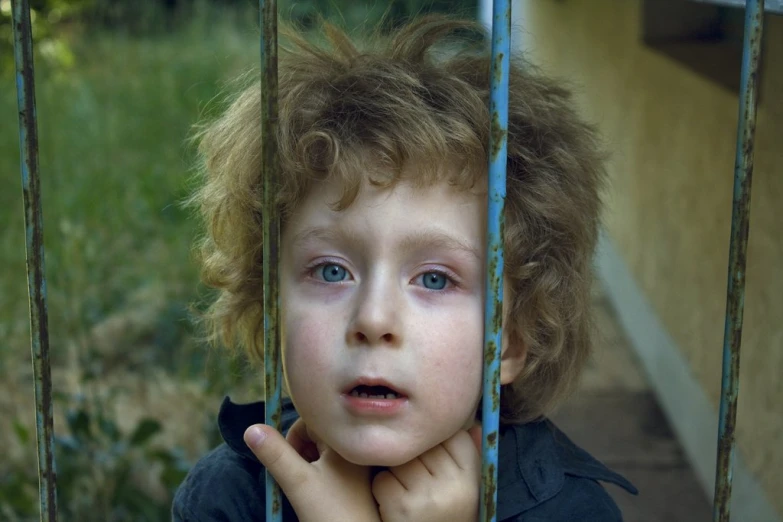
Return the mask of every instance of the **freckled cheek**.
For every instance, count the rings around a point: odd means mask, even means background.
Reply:
[[[330,371],[334,358],[330,351],[333,344],[335,332],[333,326],[330,322],[305,311],[299,312],[290,310],[285,319],[285,327],[286,337],[283,357],[284,357],[287,380],[292,394],[295,395],[304,390],[308,390],[323,380],[319,379],[312,379],[312,375],[327,375]]]
[[[445,380],[455,393],[458,393],[464,396],[470,396],[479,392],[481,384],[482,370],[482,365],[480,351],[474,347],[465,347],[467,348],[461,356],[457,356],[446,363],[447,369],[444,373]]]
[[[482,337],[480,325],[471,325],[466,328],[464,324],[459,327],[449,328],[433,335],[431,339],[437,339],[422,357],[427,360],[425,366],[430,369],[428,378],[443,397],[461,397],[467,400],[472,400],[480,393],[482,370]]]

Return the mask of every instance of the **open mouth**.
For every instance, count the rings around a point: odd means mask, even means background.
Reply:
[[[349,395],[353,397],[376,399],[397,399],[402,397],[403,395],[392,389],[386,386],[378,386],[358,385],[350,391]]]

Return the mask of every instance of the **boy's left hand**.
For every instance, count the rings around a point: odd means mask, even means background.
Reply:
[[[407,463],[379,473],[373,480],[372,489],[383,522],[441,522],[476,522],[478,515],[479,489],[481,470],[480,448],[481,444],[481,428],[477,425],[467,431],[461,430],[449,439]]]

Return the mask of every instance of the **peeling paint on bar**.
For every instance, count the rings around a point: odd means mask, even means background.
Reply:
[[[38,154],[37,118],[35,104],[34,69],[30,7],[28,0],[12,0],[15,69],[19,116],[21,169],[26,231],[26,246],[31,335],[31,349],[35,383],[36,425],[38,457],[40,520],[51,522],[57,521],[56,476],[53,448],[54,431],[52,409],[52,389],[49,350],[48,319],[44,262],[43,229]]]
[[[484,522],[496,521],[499,416],[500,402],[500,352],[502,340],[503,260],[504,212],[506,185],[509,57],[510,52],[511,6],[509,0],[494,0],[493,9],[491,69],[490,73],[491,89],[489,109],[491,120],[489,151],[488,202],[488,228],[486,290],[485,302],[484,369],[482,415],[482,482],[480,496],[480,520]]]
[[[723,350],[723,370],[722,375],[717,459],[713,518],[713,522],[728,522],[730,517],[732,474],[735,446],[735,435],[739,378],[740,351],[743,317],[747,245],[749,228],[750,198],[753,164],[753,153],[760,55],[763,26],[764,0],[748,0],[746,4],[745,23],[735,169],[728,276],[727,300]]]
[[[276,0],[259,0],[261,33],[260,40],[261,101],[262,171],[263,187],[262,192],[263,254],[264,357],[265,423],[280,429],[282,411],[281,394],[281,382],[282,378],[280,348],[279,299],[279,278],[278,274],[279,260],[280,228],[279,214],[275,207],[275,190],[278,184],[279,164],[276,129],[278,122],[278,70],[277,5]],[[282,498],[280,490],[271,474],[266,471],[266,520],[270,522],[280,522],[282,518]]]

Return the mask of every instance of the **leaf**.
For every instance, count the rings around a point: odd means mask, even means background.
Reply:
[[[177,457],[172,454],[169,450],[163,449],[155,449],[146,453],[146,457],[150,460],[159,462],[165,466],[173,466],[177,461]]]
[[[131,446],[139,446],[144,444],[153,436],[162,430],[161,424],[156,420],[152,418],[145,418],[140,421],[130,438],[130,442]]]
[[[188,472],[186,470],[175,467],[165,467],[161,474],[161,480],[168,489],[173,491],[179,485],[183,482]]]
[[[85,410],[81,409],[76,411],[72,410],[69,411],[66,416],[66,421],[72,436],[78,439],[84,438],[89,441],[92,437],[90,426],[90,416]]]
[[[25,445],[29,442],[30,438],[29,430],[17,419],[13,419],[13,428],[18,440],[24,445]]]
[[[112,442],[117,442],[120,437],[120,433],[119,429],[117,425],[113,420],[108,418],[101,414],[98,421],[99,426],[103,434],[109,437]]]

